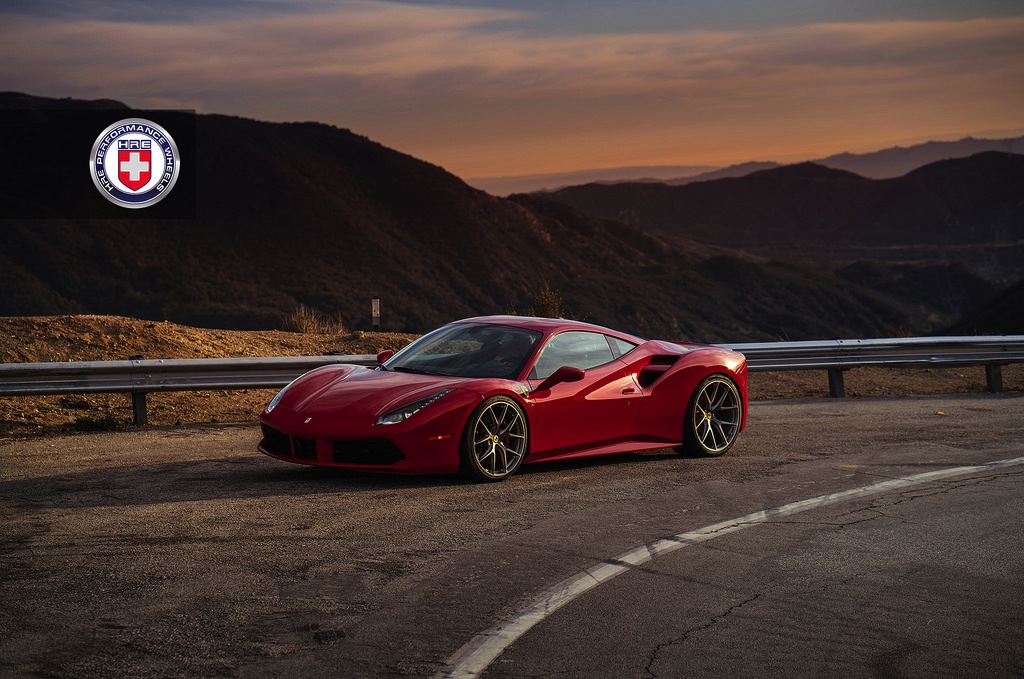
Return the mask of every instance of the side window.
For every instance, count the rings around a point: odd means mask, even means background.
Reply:
[[[636,348],[636,345],[630,342],[609,336],[608,339],[616,352],[616,357],[624,356],[635,348]]]
[[[568,365],[585,370],[610,362],[614,357],[605,335],[598,333],[579,331],[572,331],[559,334],[552,338],[542,351],[530,376],[533,379],[545,379],[560,367]]]

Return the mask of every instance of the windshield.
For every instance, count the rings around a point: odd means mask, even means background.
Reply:
[[[458,377],[515,379],[520,374],[529,355],[541,337],[541,333],[514,327],[490,324],[452,324],[439,329],[421,338],[398,353],[382,365],[387,370]]]

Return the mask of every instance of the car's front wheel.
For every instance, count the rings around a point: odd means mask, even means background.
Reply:
[[[476,408],[469,419],[461,441],[461,473],[469,479],[481,481],[497,481],[509,477],[519,468],[528,450],[528,424],[522,408],[513,398],[498,395],[487,399]]]
[[[735,441],[742,423],[742,403],[739,391],[733,381],[724,375],[715,374],[707,377],[699,384],[692,397],[687,410],[684,437],[684,444],[679,450],[687,453],[708,456],[720,456],[729,450]]]

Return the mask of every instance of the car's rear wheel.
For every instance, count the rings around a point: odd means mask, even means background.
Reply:
[[[706,378],[699,384],[692,397],[687,410],[684,437],[684,444],[679,450],[687,453],[708,456],[719,456],[728,451],[734,443],[739,432],[742,421],[742,403],[739,391],[733,381],[724,375],[715,374]]]
[[[461,441],[461,473],[470,479],[482,481],[497,481],[509,477],[519,468],[528,450],[528,425],[522,408],[514,399],[504,396],[494,396],[486,400],[477,407],[469,419]]]

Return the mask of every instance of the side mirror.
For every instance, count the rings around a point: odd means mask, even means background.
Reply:
[[[563,383],[576,382],[581,380],[585,377],[585,372],[579,368],[571,366],[562,366],[547,378],[541,382],[535,390],[535,392],[545,391],[558,384]]]
[[[394,350],[387,349],[377,354],[376,359],[378,364],[382,364],[389,359],[395,354]]]

